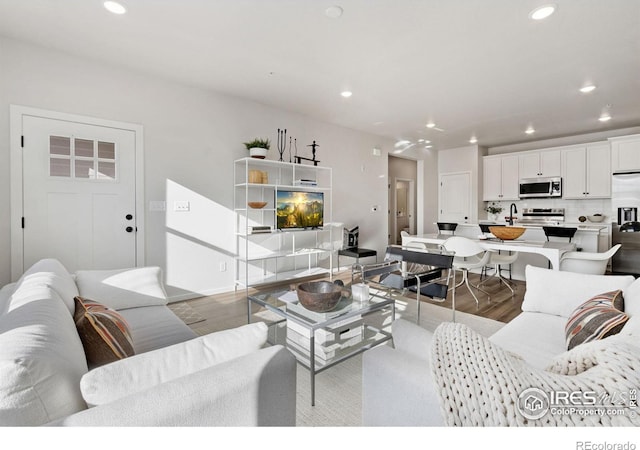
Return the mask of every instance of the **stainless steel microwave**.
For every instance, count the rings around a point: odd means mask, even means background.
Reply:
[[[519,189],[519,198],[523,199],[526,198],[541,198],[562,197],[562,179],[559,177],[549,177],[547,178],[529,178],[520,180]]]

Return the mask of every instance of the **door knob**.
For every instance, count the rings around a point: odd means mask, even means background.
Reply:
[[[126,220],[132,220],[133,218],[134,217],[130,214],[128,214],[125,216]]]
[[[126,232],[130,233],[133,232],[133,227],[129,226],[125,228]]]

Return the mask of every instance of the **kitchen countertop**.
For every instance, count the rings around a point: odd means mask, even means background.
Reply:
[[[598,232],[609,227],[611,223],[590,223],[585,225],[584,223],[568,223],[566,222],[561,224],[553,226],[568,227],[574,227],[578,228],[578,231],[593,232]],[[513,226],[526,228],[531,229],[542,229],[542,225],[535,225],[521,224],[516,221]],[[479,223],[459,223],[458,226],[471,227],[479,227]],[[492,222],[486,221],[487,222],[483,221],[482,224],[492,224]],[[501,225],[502,223],[494,222],[493,223],[497,225]]]

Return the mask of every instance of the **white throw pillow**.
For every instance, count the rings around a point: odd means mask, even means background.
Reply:
[[[80,296],[99,302],[112,309],[116,310],[137,307],[156,305],[166,305],[168,301],[163,285],[161,268],[157,267],[134,268],[113,270],[81,270],[76,272],[76,281]]]
[[[59,296],[63,301],[72,316],[74,312],[74,299],[78,294],[78,290],[73,278],[62,264],[57,259],[42,259],[30,267],[17,282],[16,291],[25,290],[31,287],[46,286],[52,288]]]
[[[267,342],[267,327],[262,321],[232,329],[214,333],[160,349],[140,354],[102,366],[90,371],[82,377],[80,388],[84,399],[90,407],[105,404],[126,396],[235,358],[257,351]]]
[[[577,307],[593,296],[619,289],[624,289],[634,281],[634,276],[594,275],[552,270],[530,266],[525,268],[526,289],[522,306],[522,311],[539,312],[569,318]]]

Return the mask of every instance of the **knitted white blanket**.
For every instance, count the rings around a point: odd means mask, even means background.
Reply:
[[[463,324],[443,323],[436,329],[431,350],[431,367],[446,425],[469,426],[555,426],[640,425],[640,408],[634,407],[634,396],[640,388],[640,348],[617,336],[581,345],[561,355],[545,371],[534,368],[519,357],[504,350]]]

